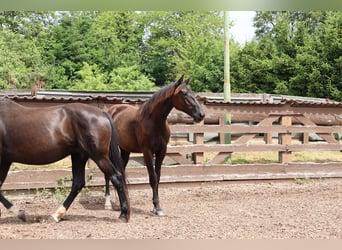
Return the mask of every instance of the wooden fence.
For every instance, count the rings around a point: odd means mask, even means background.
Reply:
[[[232,153],[237,152],[246,152],[273,151],[279,152],[279,163],[287,163],[291,162],[291,153],[298,151],[319,151],[323,150],[336,151],[342,151],[342,145],[339,139],[342,130],[342,126],[320,126],[315,124],[309,119],[301,114],[270,114],[255,125],[232,125],[228,126],[224,124],[221,116],[219,119],[219,124],[214,124],[207,125],[203,124],[183,125],[185,124],[170,125],[171,130],[175,137],[179,133],[188,135],[193,134],[193,144],[181,145],[168,145],[167,154],[181,164],[189,164],[193,163],[198,164],[215,164],[224,163],[225,159]],[[219,133],[219,144],[204,143],[204,137],[205,133]],[[231,144],[224,144],[223,137],[225,133],[238,135]],[[309,133],[316,134],[322,140],[318,143],[309,143]],[[261,135],[264,135],[264,144],[252,144],[254,138]],[[208,160],[203,158],[203,154],[208,152],[217,152],[216,156]],[[299,135],[301,139],[298,145],[298,140],[293,139]],[[186,155],[191,153],[195,156],[189,159],[188,155]],[[294,119],[302,124],[293,124]],[[275,137],[278,139],[276,143],[271,139]]]
[[[229,103],[221,101],[211,101],[204,98],[199,98],[206,114],[204,121],[195,125],[190,117],[174,109],[168,118],[171,130],[171,141],[168,146],[167,155],[174,159],[178,164],[222,164],[227,156],[235,152],[246,152],[273,151],[279,152],[279,163],[286,163],[291,162],[291,153],[297,151],[314,151],[327,150],[342,151],[342,147],[340,139],[342,132],[342,103],[318,103],[288,100],[276,103],[260,102],[239,102]],[[48,106],[71,102],[81,102],[96,106],[104,110],[115,104],[122,103],[124,99],[116,98],[107,98],[103,96],[86,96],[81,98],[12,98],[16,101],[26,106]],[[204,142],[205,134],[215,133],[220,137],[216,144]],[[223,136],[225,133],[234,135],[235,139],[231,144],[224,144]],[[318,143],[309,143],[309,134],[316,134],[324,142]],[[256,145],[252,143],[253,138],[264,135],[265,143]],[[228,112],[231,116],[232,125],[224,125],[223,116]],[[139,106],[144,101],[138,100],[131,101],[127,98],[124,102]],[[217,154],[210,159],[204,159],[203,155],[209,152]],[[301,138],[301,144],[294,143],[293,137],[299,134]],[[179,143],[180,136],[184,139],[183,143]],[[277,144],[271,138],[278,138]]]
[[[220,101],[211,101],[204,98],[199,98],[206,113],[206,118],[200,124],[194,124],[191,118],[176,110],[172,111],[168,118],[171,130],[171,138],[166,155],[174,161],[175,169],[179,169],[178,177],[166,175],[166,173],[174,174],[171,169],[163,170],[161,182],[176,182],[181,180],[194,181],[215,180],[260,179],[318,177],[342,177],[342,154],[339,162],[310,163],[298,163],[292,162],[292,153],[299,151],[333,151],[342,152],[341,136],[342,132],[342,103],[319,103],[288,101],[277,103],[258,102],[238,103],[227,103]],[[69,102],[82,102],[97,106],[106,111],[110,105],[123,102],[118,99],[99,98],[69,99],[57,99],[17,98],[13,97],[15,101],[27,106],[46,106]],[[278,152],[278,163],[235,165],[227,164],[225,160],[229,156],[237,152],[261,152],[264,151]],[[130,183],[148,183],[146,169],[131,170],[131,178]],[[99,171],[94,171],[96,177],[87,184],[92,185],[103,185],[103,177]],[[15,176],[22,174],[14,171],[10,177],[10,184],[3,186],[9,190],[11,185],[17,185]],[[230,113],[232,122],[231,126],[224,124],[223,117],[225,113]],[[223,144],[223,137],[225,133],[231,134],[233,139],[230,144]],[[310,142],[310,135],[314,135],[319,138],[319,142]],[[45,186],[47,182],[41,181],[34,188]],[[256,145],[253,140],[257,137],[264,139]],[[142,101],[134,101],[131,105],[140,105]],[[32,187],[29,182],[21,187]],[[207,140],[208,135],[212,136],[214,140]],[[143,175],[135,176],[136,170]],[[51,179],[49,186],[56,181]],[[37,175],[34,170],[31,175]],[[48,176],[54,176],[51,172]],[[209,157],[205,157],[206,153]]]

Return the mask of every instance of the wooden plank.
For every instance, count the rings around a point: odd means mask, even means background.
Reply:
[[[269,151],[286,151],[286,147],[285,145],[273,144],[267,144],[269,145],[263,144],[262,145],[256,144],[210,144],[198,145],[192,144],[194,145],[174,146],[168,146],[167,151],[167,153],[175,153],[180,152],[185,153],[208,152],[248,152]]]
[[[323,133],[327,134],[336,133],[342,133],[342,126],[320,126],[307,125],[303,126],[295,126],[287,127],[288,132],[295,133],[310,133],[308,132],[315,133]]]
[[[316,151],[325,150],[342,151],[342,144],[337,143],[333,144],[329,143],[316,143],[314,144],[293,144],[289,145],[271,144],[226,144],[228,145],[220,144],[208,144],[198,145],[192,144],[194,145],[172,146],[168,146],[167,150],[167,154],[172,153],[180,153],[178,152],[186,153],[209,152],[224,152],[228,153],[237,152],[250,152],[273,151],[287,151],[291,152],[298,151]]]
[[[293,152],[298,151],[341,151],[342,153],[342,144],[338,143],[316,143],[312,144],[296,144],[288,145],[288,150]]]
[[[257,126],[264,128],[266,127],[264,126],[269,126],[273,124],[273,122],[277,121],[280,118],[278,117],[266,117],[266,118],[258,123]],[[246,134],[242,136],[236,140],[235,141],[236,144],[241,144],[246,143],[252,139],[256,136],[256,132],[255,134]],[[269,132],[271,131],[267,131],[265,132]]]
[[[162,169],[161,183],[197,182],[208,181],[252,180],[266,180],[283,179],[306,178],[342,178],[342,167],[341,163],[291,163],[289,164],[255,164],[233,165],[222,164],[210,165],[184,165],[173,167],[163,166]],[[22,171],[10,171],[9,177],[3,185],[2,190],[16,190],[50,188],[54,188],[59,186],[56,180],[61,176],[71,176],[71,170],[32,170],[34,171],[26,170]],[[128,181],[129,185],[144,184],[149,184],[147,170],[143,167],[136,167],[132,168],[127,168]],[[103,173],[98,169],[86,169],[87,175],[91,174],[92,178],[87,180],[86,187],[104,186],[104,182]]]
[[[323,133],[327,134],[336,133],[342,133],[342,126],[318,126],[314,125],[296,126],[271,125],[264,125],[260,124],[256,125],[221,125],[195,125],[170,125],[170,129],[172,133],[242,133],[246,134],[261,133],[306,133],[310,132],[313,133]]]
[[[291,134],[287,132],[285,133],[280,133],[279,136],[278,141],[279,139],[279,144],[284,145],[287,147],[289,145],[291,145]],[[279,157],[279,162],[282,163],[286,163],[291,162],[291,157],[292,159],[291,153],[292,152],[287,150],[285,151],[281,151],[278,153]],[[287,115],[281,117],[281,125],[288,127],[292,125],[292,117]]]
[[[333,134],[321,133],[316,133],[325,140],[330,143],[335,143],[338,141],[331,135]],[[308,126],[318,126],[315,123],[306,117],[304,116],[299,116],[301,117],[296,117],[297,119],[305,125]]]
[[[220,164],[225,163],[226,159],[231,156],[232,153],[230,152],[219,152],[217,155],[208,161],[208,164]]]
[[[168,156],[170,157],[178,163],[181,164],[192,164],[192,160],[191,159],[187,159],[185,156],[178,152],[168,152],[167,155]]]
[[[169,125],[170,127],[171,133],[234,133],[241,134],[239,133],[250,134],[266,133],[270,132],[279,133],[284,133],[288,132],[289,127],[279,125],[275,125],[271,126],[271,125],[266,126],[261,124],[255,125],[208,125],[202,126],[204,125]],[[329,130],[324,130],[327,131]]]

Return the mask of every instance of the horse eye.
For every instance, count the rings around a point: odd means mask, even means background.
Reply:
[[[189,92],[185,91],[180,92],[185,96],[189,95],[188,94],[188,93]]]

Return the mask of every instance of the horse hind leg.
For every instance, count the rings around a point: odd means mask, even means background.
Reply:
[[[110,210],[112,209],[112,205],[110,195],[110,187],[109,185],[110,179],[109,177],[105,175],[105,208],[106,210]]]
[[[111,200],[110,191],[110,178],[105,176],[105,209],[108,210],[113,209],[114,211],[115,207],[112,204]],[[124,163],[124,168],[126,168],[129,158],[130,153],[126,151],[122,150],[121,151],[121,156]],[[112,202],[115,204],[115,201]]]
[[[64,218],[68,209],[74,200],[85,185],[85,165],[88,158],[77,155],[71,155],[72,165],[72,187],[70,192],[66,199],[61,206],[57,209],[55,213],[51,215],[53,219],[57,222],[58,222]]]
[[[128,195],[127,188],[125,181],[124,176],[119,173],[111,162],[106,160],[101,160],[97,161],[95,160],[98,166],[104,174],[106,182],[108,180],[112,183],[116,190],[119,198],[120,204],[120,210],[121,212],[119,217],[122,221],[127,222],[129,221],[130,213],[130,208]]]
[[[0,201],[5,207],[7,209],[13,214],[17,216],[20,220],[25,221],[26,221],[26,217],[25,212],[24,210],[19,208],[4,197],[0,190]],[[11,163],[2,163],[0,166],[0,189],[6,178],[10,167]],[[1,210],[0,213],[1,215]]]

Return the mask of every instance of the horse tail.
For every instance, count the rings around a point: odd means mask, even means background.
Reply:
[[[117,135],[117,131],[111,116],[107,112],[103,112],[108,119],[111,127],[112,132],[111,137],[109,148],[110,151],[109,154],[110,161],[113,163],[114,168],[116,168],[121,174],[122,185],[122,189],[120,192],[120,186],[116,186],[119,197],[119,198],[121,205],[121,211],[120,218],[124,219],[128,222],[130,215],[130,204],[127,185],[127,181],[125,171],[125,167],[123,159],[122,161],[121,152],[118,143]],[[122,195],[122,190],[123,192],[125,197],[126,197],[124,201]],[[126,216],[124,213],[123,215],[123,210],[126,210]],[[125,202],[126,199],[126,205],[125,205],[121,202]]]
[[[114,123],[111,116],[106,112],[103,112],[106,116],[108,119],[111,126],[111,132],[112,130],[110,143],[109,150],[110,148],[109,157],[115,168],[119,170],[119,171],[122,175],[124,181],[126,184],[126,179],[125,168],[124,163],[121,156],[121,152],[119,146],[117,142],[118,141],[117,136],[117,131]]]

